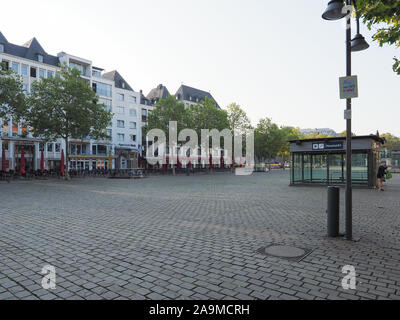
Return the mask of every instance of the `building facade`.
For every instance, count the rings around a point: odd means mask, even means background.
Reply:
[[[139,92],[135,92],[117,71],[105,73],[103,69],[93,66],[92,61],[62,52],[55,56],[46,53],[35,37],[21,46],[9,43],[0,31],[0,62],[4,63],[16,73],[21,76],[24,91],[28,94],[32,91],[32,83],[43,78],[59,76],[60,65],[65,64],[80,71],[83,79],[88,82],[99,97],[99,102],[105,105],[107,109],[112,111],[114,115],[107,132],[110,138],[104,141],[97,141],[89,139],[77,140],[71,139],[69,145],[69,168],[78,170],[107,169],[128,169],[136,167],[134,160],[141,149],[141,134],[142,120],[140,107],[141,97]],[[22,147],[24,150],[26,167],[27,171],[40,169],[41,150],[44,150],[45,170],[58,170],[61,165],[61,151],[66,149],[65,142],[61,140],[46,143],[32,136],[30,128],[14,121],[11,117],[0,119],[0,157],[5,148],[7,170],[19,170]]]

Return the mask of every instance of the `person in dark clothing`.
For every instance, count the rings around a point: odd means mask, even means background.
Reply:
[[[385,176],[387,172],[387,167],[386,163],[383,163],[379,166],[378,171],[377,177],[378,179],[378,187],[380,191],[384,191],[383,187],[383,183],[385,178]]]

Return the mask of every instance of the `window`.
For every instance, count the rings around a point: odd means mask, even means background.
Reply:
[[[108,139],[106,139],[111,141],[112,139],[112,130],[111,129],[107,129],[106,134],[107,132]]]
[[[142,109],[142,122],[147,122],[147,109]]]
[[[60,78],[62,76],[58,73],[55,74],[56,78]]]
[[[53,143],[47,143],[47,152],[53,152]]]
[[[125,135],[124,134],[118,133],[118,141],[123,142],[125,139]]]
[[[106,111],[112,111],[112,101],[107,99],[99,99],[99,104],[101,104],[105,105],[105,107]]]
[[[136,142],[136,135],[130,135],[131,142]]]
[[[37,69],[33,67],[31,67],[30,70],[30,76],[34,78],[36,78],[37,74]]]
[[[4,44],[0,44],[0,52],[4,52]]]
[[[101,71],[94,69],[92,69],[92,76],[95,77],[101,78]]]
[[[121,120],[118,120],[117,123],[117,127],[122,128],[126,127],[125,126],[125,122]]]
[[[46,71],[42,69],[40,69],[39,72],[39,77],[41,78],[45,78],[46,76]]]
[[[21,73],[23,76],[27,76],[28,74],[28,66],[26,65],[21,65]]]
[[[135,96],[131,96],[130,98],[131,102],[135,103],[136,105],[137,101],[137,98]]]
[[[112,87],[113,86],[98,82],[93,82],[92,87],[94,91],[95,92],[100,95],[108,97],[112,97]]]
[[[39,143],[39,151],[44,151],[44,143]]]
[[[56,143],[55,146],[55,152],[60,153],[61,151],[61,144],[60,143]]]
[[[117,107],[117,113],[120,114],[125,114],[125,108],[123,107]]]
[[[117,99],[120,101],[124,101],[124,95],[122,94],[117,94]]]
[[[54,72],[50,71],[47,71],[47,78],[53,78],[54,76]]]
[[[129,122],[129,128],[132,129],[136,129],[137,127],[137,126],[136,122]]]
[[[38,54],[37,58],[38,56],[38,61],[42,63],[43,63],[43,55]]]
[[[124,83],[123,81],[121,85],[124,90],[125,88],[125,81]]]
[[[8,70],[9,68],[9,62],[4,60],[1,62],[1,66],[3,70],[4,67],[4,70]]]
[[[130,109],[129,111],[129,115],[132,117],[137,117],[137,110],[135,109]]]
[[[76,63],[70,62],[70,68],[73,69],[75,68],[76,69],[79,71],[80,71],[81,74],[84,75],[86,74],[86,68],[82,65]]]
[[[14,72],[18,74],[19,72],[19,63],[13,62],[12,63],[12,68]]]

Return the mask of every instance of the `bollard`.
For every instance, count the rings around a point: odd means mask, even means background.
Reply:
[[[340,207],[340,189],[337,187],[328,187],[328,211],[327,209],[328,217],[328,237],[338,237],[339,235],[339,223],[340,215],[339,217]]]

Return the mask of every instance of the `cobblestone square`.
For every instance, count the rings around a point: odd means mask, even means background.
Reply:
[[[61,180],[0,182],[0,299],[24,299],[28,300],[79,299],[95,300],[102,299],[275,299],[400,299],[400,177],[396,176],[389,182],[385,192],[367,189],[354,189],[354,235],[362,239],[358,242],[349,242],[342,239],[330,239],[326,237],[326,213],[327,193],[325,187],[289,187],[289,172],[273,172],[269,174],[259,173],[247,177],[224,174],[168,177],[151,177],[140,180],[113,180],[89,178],[67,182]],[[273,244],[294,246],[312,251],[302,261],[296,261],[261,255],[258,250]],[[355,266],[358,286],[355,290],[343,290],[342,285],[342,268],[347,265]],[[42,269],[46,264],[56,267],[56,290],[42,289]],[[344,190],[341,190],[341,227],[344,227]]]

